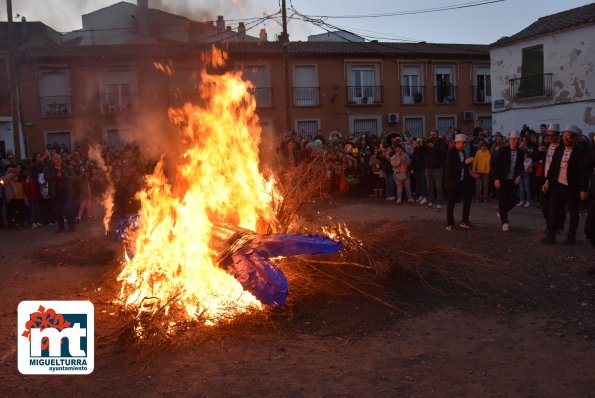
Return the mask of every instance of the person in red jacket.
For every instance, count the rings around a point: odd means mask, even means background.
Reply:
[[[28,206],[29,217],[33,230],[42,225],[40,222],[40,210],[41,202],[43,199],[41,193],[39,184],[38,179],[33,177],[30,172],[24,172],[23,189]]]

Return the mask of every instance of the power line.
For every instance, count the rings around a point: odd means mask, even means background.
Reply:
[[[406,11],[393,12],[370,14],[337,15],[306,15],[312,18],[337,19],[349,19],[372,18],[378,18],[394,16],[411,15],[447,11],[458,9],[480,6],[507,1],[505,0],[482,0],[484,1],[479,1],[457,4],[447,6],[423,9]]]

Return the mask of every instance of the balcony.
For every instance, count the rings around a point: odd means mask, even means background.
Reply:
[[[293,102],[294,106],[299,107],[305,107],[318,106],[320,102],[320,91],[319,87],[293,87]]]
[[[472,90],[472,100],[474,104],[487,104],[491,103],[491,86],[473,86]]]
[[[122,114],[130,113],[134,111],[136,99],[136,93],[99,93],[100,107],[101,113],[105,115]]]
[[[403,104],[423,104],[425,99],[425,95],[424,94],[425,90],[425,86],[401,86],[401,98]]]
[[[347,86],[347,105],[381,105],[383,102],[383,86]]]
[[[254,96],[256,103],[256,108],[271,108],[273,103],[273,91],[272,87],[256,87],[249,90],[250,93]]]
[[[56,117],[69,116],[72,114],[70,96],[66,95],[61,96],[43,96],[40,98],[41,102],[42,117]]]
[[[544,73],[546,74],[541,74],[523,77],[509,80],[511,97],[512,101],[516,100],[536,98],[551,97],[553,93],[552,79],[553,75],[552,73]]]
[[[457,86],[453,85],[442,85],[438,86],[434,86],[434,98],[435,104],[456,104],[457,100]]]

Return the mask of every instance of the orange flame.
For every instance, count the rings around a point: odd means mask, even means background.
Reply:
[[[258,148],[261,133],[258,118],[255,114],[255,101],[248,92],[249,83],[242,81],[239,72],[228,72],[222,75],[215,75],[202,71],[201,76],[200,94],[206,105],[200,107],[187,103],[180,109],[169,108],[169,119],[182,127],[182,140],[188,145],[179,158],[175,178],[167,179],[164,169],[164,158],[159,162],[153,174],[146,177],[146,188],[137,194],[141,204],[140,213],[142,224],[132,242],[134,257],[126,260],[118,280],[122,281],[121,298],[127,306],[140,311],[156,312],[159,308],[183,310],[184,319],[204,319],[207,323],[222,317],[228,318],[253,308],[260,308],[260,303],[233,278],[215,264],[216,253],[212,244],[212,230],[214,223],[221,222],[260,232],[270,229],[274,222],[272,184],[268,183],[260,172]],[[214,48],[210,61],[213,66],[220,66],[227,56]]]

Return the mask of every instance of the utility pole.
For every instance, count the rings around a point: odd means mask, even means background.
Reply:
[[[16,78],[17,78],[15,59],[16,53],[16,46],[13,27],[12,10],[12,0],[7,0],[7,11],[8,21],[7,28],[9,49],[8,60],[9,78],[10,89],[12,125],[15,156],[15,159],[20,160],[21,158],[20,138],[19,117],[19,112],[17,86]]]
[[[287,23],[286,0],[282,0],[282,25],[283,31],[279,38],[280,43],[282,44],[283,54],[284,79],[285,89],[285,127],[286,131],[292,130],[291,117],[291,89],[289,75],[289,57],[288,52],[289,40],[289,36],[287,32]]]

